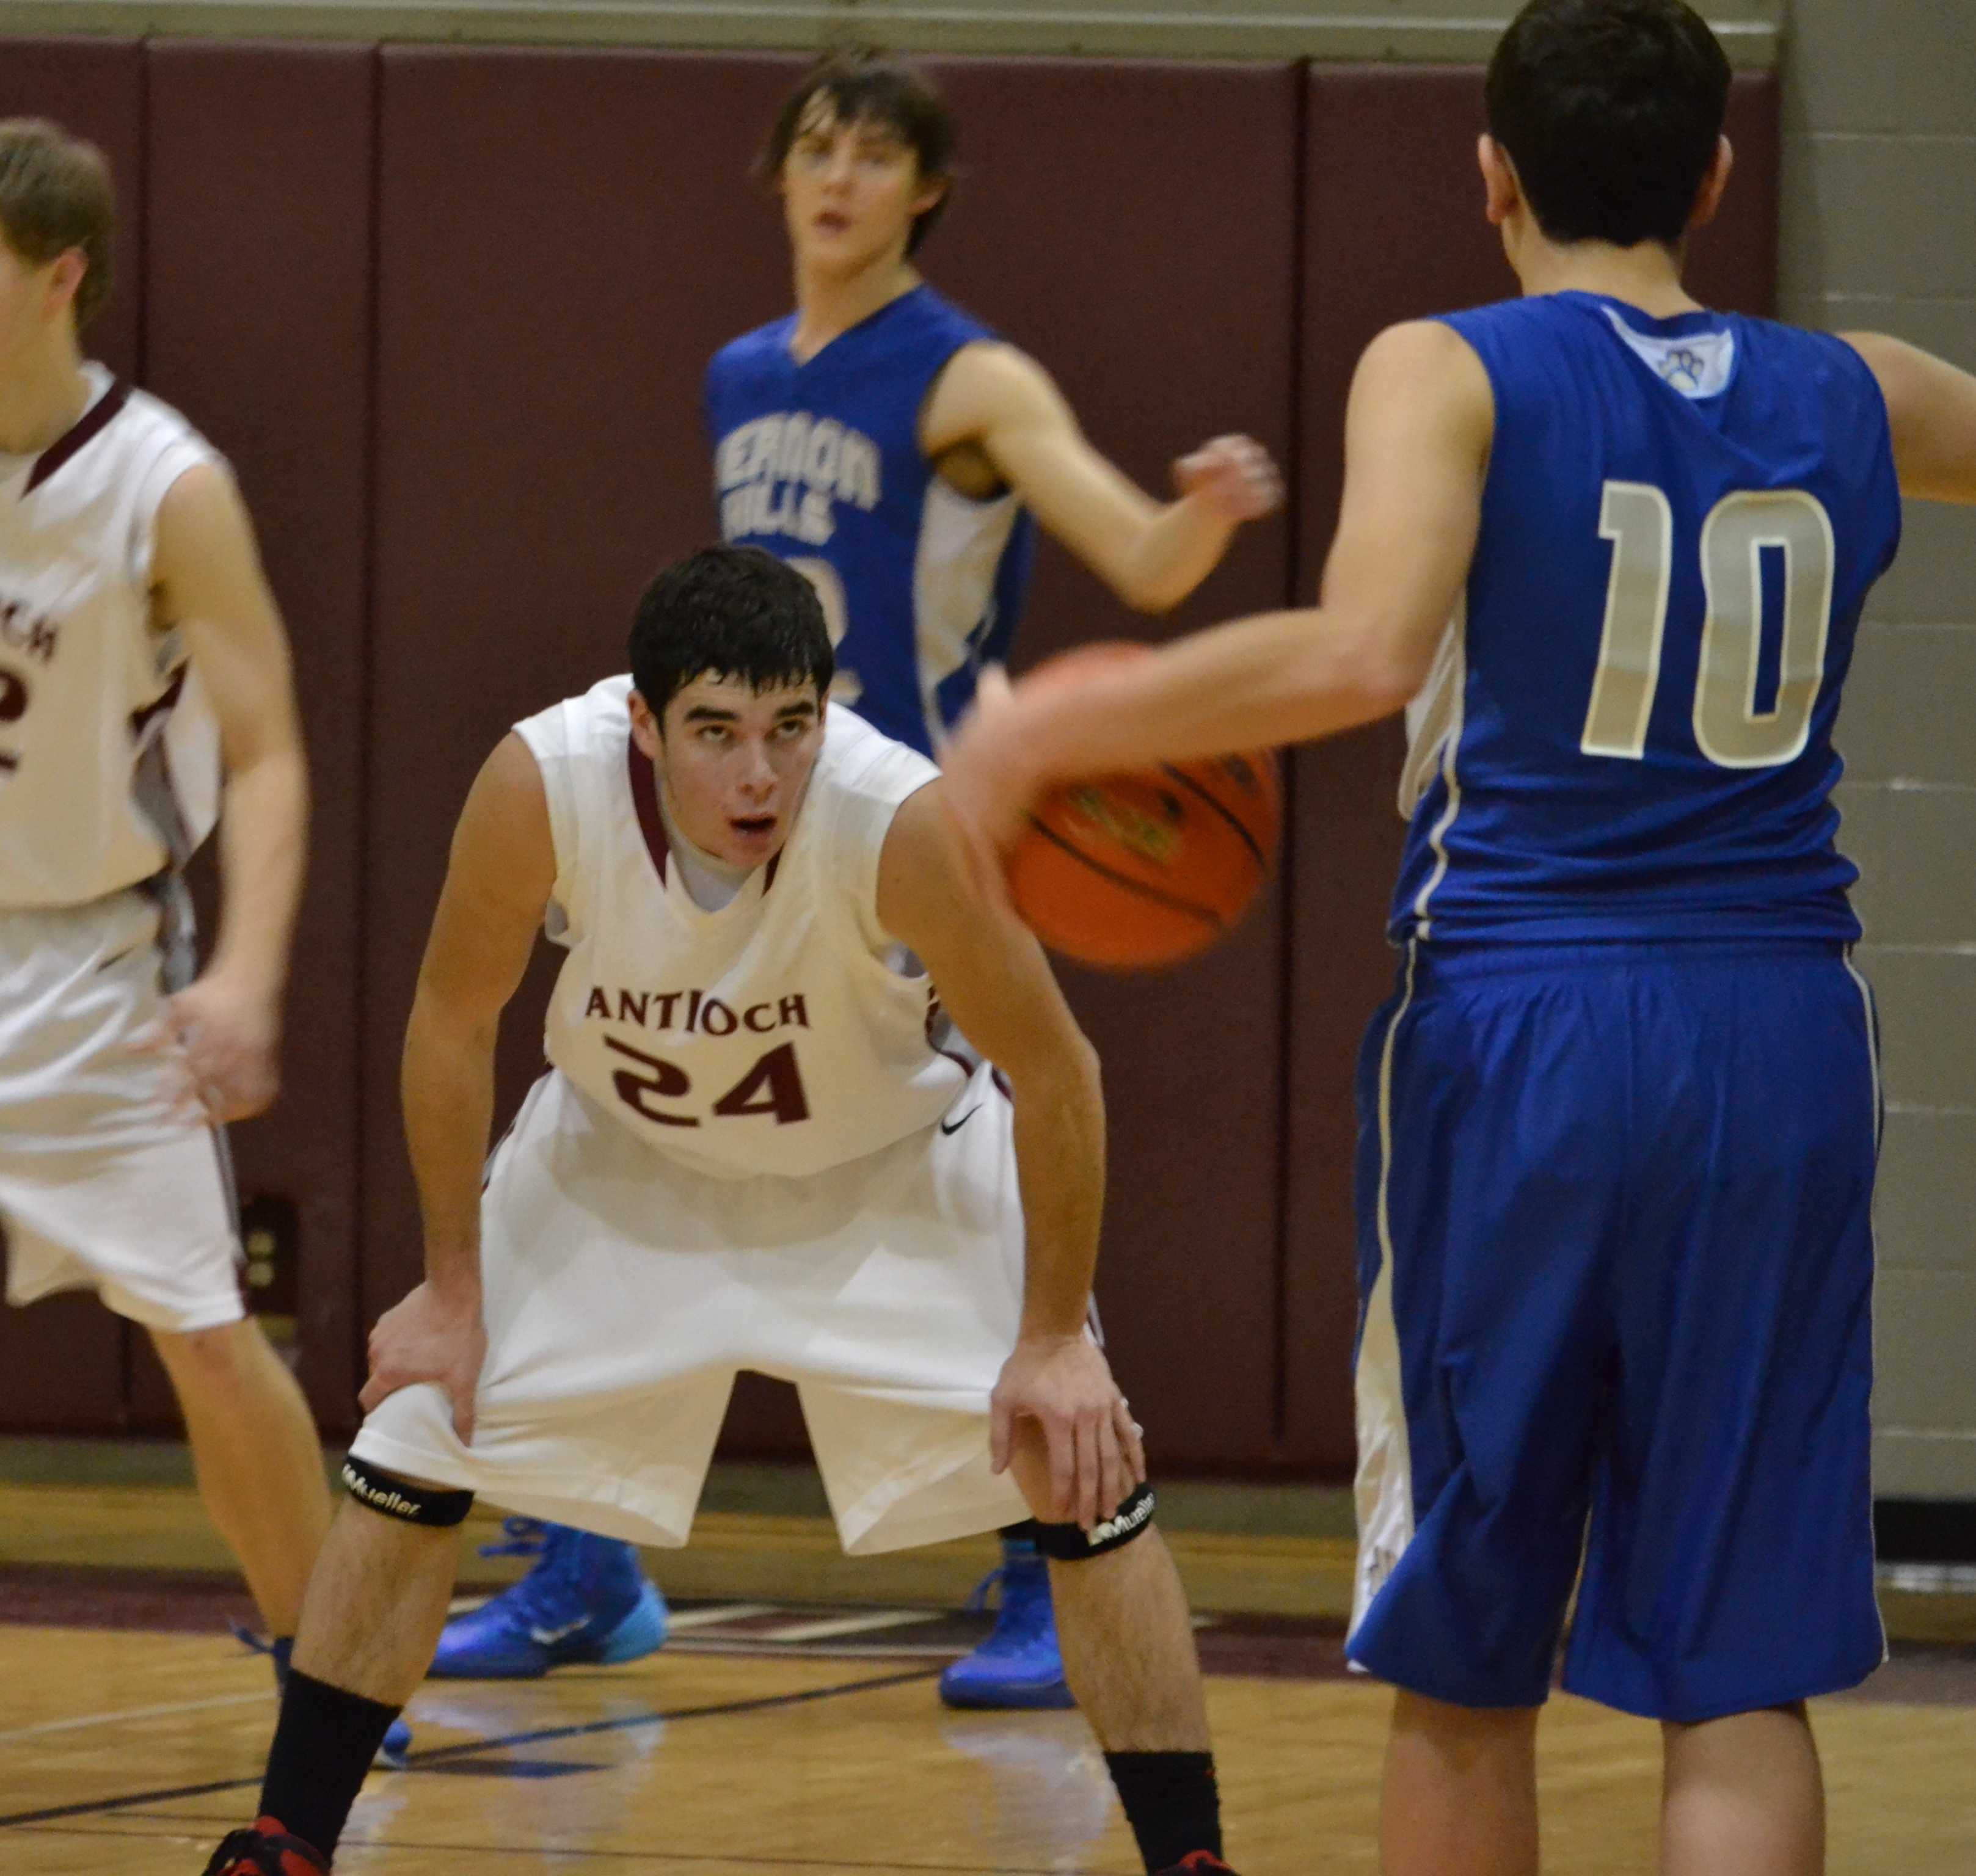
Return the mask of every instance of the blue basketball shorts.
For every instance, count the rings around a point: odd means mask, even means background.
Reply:
[[[1418,1694],[1470,1707],[1532,1707],[1544,1701],[1576,1587],[1562,1683],[1569,1690],[1639,1716],[1693,1723],[1854,1686],[1885,1658],[1874,1590],[1869,1427],[1873,1251],[1870,1214],[1880,1108],[1871,992],[1839,948],[1685,945],[1414,947],[1364,1043],[1359,1073],[1358,1570],[1348,1656],[1362,1669]]]

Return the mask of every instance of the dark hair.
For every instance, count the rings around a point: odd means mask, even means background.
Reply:
[[[629,663],[634,684],[655,716],[662,719],[667,704],[687,684],[709,674],[745,681],[756,692],[788,684],[811,683],[822,701],[834,675],[834,655],[822,604],[812,584],[802,574],[759,547],[718,545],[703,548],[657,574],[641,594],[629,640]]]
[[[0,233],[18,255],[33,266],[43,266],[73,248],[84,255],[87,268],[72,303],[77,329],[85,326],[108,296],[112,283],[111,245],[114,228],[114,198],[107,160],[94,145],[71,137],[52,121],[30,118],[0,120]]]
[[[921,178],[943,179],[950,184],[937,201],[917,216],[907,239],[907,253],[914,254],[942,216],[950,195],[956,139],[954,122],[943,99],[928,81],[911,69],[874,51],[828,54],[809,71],[782,104],[756,162],[756,173],[765,183],[779,177],[813,100],[825,97],[838,123],[872,123],[891,132],[914,151]]]
[[[1489,132],[1513,160],[1523,191],[1544,235],[1559,243],[1595,239],[1627,248],[1649,239],[1673,248],[1682,239],[1721,136],[1731,79],[1728,60],[1706,23],[1684,0],[1530,0],[1508,28],[1490,61],[1485,93]]]

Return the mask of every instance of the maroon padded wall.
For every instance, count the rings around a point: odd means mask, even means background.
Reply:
[[[1290,1070],[1286,1152],[1289,1259],[1285,1312],[1286,1463],[1299,1471],[1345,1476],[1354,1458],[1349,1358],[1356,1300],[1351,1177],[1354,1140],[1353,1063],[1365,1021],[1391,987],[1394,956],[1383,941],[1384,920],[1404,830],[1394,806],[1404,736],[1396,721],[1299,750],[1291,831]],[[1358,353],[1379,330],[1394,321],[1511,296],[1518,288],[1485,217],[1474,143],[1484,125],[1480,69],[1316,67],[1309,74],[1298,577],[1303,595],[1313,597],[1337,512],[1345,399]],[[1775,283],[1778,85],[1766,74],[1736,80],[1728,127],[1740,160],[1720,222],[1696,239],[1690,285],[1704,300],[1748,311],[1768,311]]]
[[[186,412],[232,462],[261,540],[266,569],[288,628],[311,772],[314,806],[308,887],[298,924],[286,1019],[282,1095],[269,1114],[232,1132],[242,1195],[276,1194],[296,1204],[298,1371],[320,1420],[338,1432],[354,1427],[358,1337],[356,1197],[360,1131],[358,979],[369,486],[372,156],[377,56],[369,47],[219,44],[165,40],[150,48],[144,308],[147,386]],[[176,1424],[170,1389],[147,1344],[140,1343],[132,1376],[132,1415],[140,1426]]]
[[[785,288],[777,221],[744,182],[756,137],[793,67],[784,60],[390,48],[383,54],[380,123],[376,581],[370,733],[366,751],[373,821],[367,874],[364,1315],[371,1319],[417,1279],[421,1249],[396,1091],[399,1049],[452,827],[474,772],[513,721],[623,667],[631,611],[647,575],[714,528],[697,391],[704,360],[721,341],[779,311]],[[503,1027],[502,1108],[509,1107],[540,1062],[543,968]]]
[[[395,1091],[397,1051],[452,823],[474,770],[511,721],[620,666],[631,604],[647,572],[712,531],[698,380],[713,348],[788,304],[776,207],[744,180],[759,136],[801,58],[410,48],[335,48],[94,41],[10,42],[0,68],[0,110],[50,114],[104,143],[121,184],[123,280],[93,348],[183,406],[236,462],[292,631],[317,786],[317,824],[281,1107],[238,1138],[245,1183],[301,1205],[303,1376],[328,1425],[347,1427],[364,1326],[416,1279],[420,1249]],[[1474,171],[1477,71],[998,60],[937,62],[963,131],[960,196],[924,257],[931,276],[1050,367],[1098,445],[1157,492],[1172,456],[1225,429],[1259,434],[1293,469],[1292,515],[1252,530],[1176,621],[1135,619],[1054,547],[1042,553],[1017,663],[1094,637],[1148,636],[1313,594],[1336,503],[1342,398],[1358,351],[1385,322],[1512,291]],[[1401,829],[1391,805],[1399,738],[1390,726],[1298,752],[1281,891],[1223,953],[1165,978],[1068,977],[1074,1003],[1105,1057],[1115,1132],[1102,1295],[1115,1358],[1167,1468],[1341,1474],[1349,1468],[1351,1057],[1391,973],[1380,930]],[[0,1319],[0,1425],[97,1428],[164,1417],[162,1386],[93,1302],[67,1298]],[[1740,163],[1722,222],[1697,243],[1696,288],[1721,304],[1767,308],[1775,269],[1777,85],[1743,77],[1731,109]],[[785,1394],[744,1389],[729,1450],[783,1452],[801,1444]],[[503,1038],[506,1103],[538,1066],[545,956]]]
[[[1285,66],[958,59],[931,64],[960,124],[963,180],[951,210],[924,253],[928,276],[1040,360],[1063,387],[1092,440],[1148,490],[1166,498],[1172,460],[1211,435],[1247,430],[1283,460],[1289,449],[1295,320],[1290,270],[1296,229],[1297,77]],[[1103,1059],[1110,1127],[1110,1177],[1098,1295],[1112,1356],[1163,1466],[1263,1466],[1274,1450],[1282,1051],[1281,906],[1272,892],[1230,945],[1184,969],[1128,979],[1064,969],[1070,1000]],[[1018,666],[1094,637],[1148,637],[1282,604],[1288,594],[1289,527],[1280,516],[1243,531],[1227,559],[1174,618],[1135,616],[1061,548],[1045,545],[1019,637]],[[1240,178],[1240,212],[1230,214],[1222,189],[1197,186],[1203,176]],[[1118,186],[1121,154],[1130,152],[1131,187]],[[1200,1351],[1217,1351],[1204,1386]]]
[[[139,259],[143,244],[143,69],[142,49],[134,39],[9,41],[0,60],[0,116],[32,115],[52,117],[104,150],[117,183],[120,219],[112,260],[117,285],[87,337],[88,349],[123,376],[133,376],[139,366]],[[89,1295],[53,1298],[25,1312],[0,1308],[0,1427],[22,1430],[106,1431],[123,1423],[125,1347],[119,1323]]]

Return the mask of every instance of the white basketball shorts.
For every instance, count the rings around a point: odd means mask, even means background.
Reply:
[[[92,1287],[116,1312],[162,1331],[189,1331],[239,1320],[244,1313],[235,1272],[239,1255],[232,1186],[222,1134],[173,1115],[174,1065],[132,1046],[163,1015],[166,909],[159,897],[135,889],[74,908],[0,911],[0,1227],[6,1238],[8,1301],[20,1305],[65,1288]]]
[[[869,1157],[804,1178],[719,1179],[685,1167],[632,1135],[553,1070],[537,1082],[492,1160],[482,1210],[482,1268],[488,1345],[471,1447],[458,1440],[445,1394],[430,1384],[400,1390],[367,1417],[352,1450],[383,1469],[473,1491],[511,1510],[652,1545],[685,1543],[736,1371],[748,1368],[795,1383],[845,1549],[881,1552],[990,1530],[1029,1516],[1013,1479],[990,1472],[988,1399],[1019,1326],[1023,1240],[1009,1102],[982,1067],[940,1124]]]

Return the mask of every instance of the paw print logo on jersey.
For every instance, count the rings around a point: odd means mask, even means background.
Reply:
[[[1698,352],[1688,347],[1675,347],[1666,351],[1658,367],[1663,380],[1676,389],[1691,393],[1701,390],[1709,364]]]

